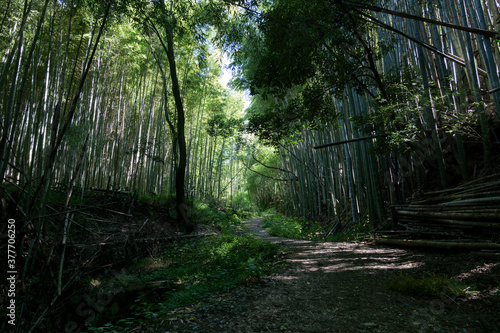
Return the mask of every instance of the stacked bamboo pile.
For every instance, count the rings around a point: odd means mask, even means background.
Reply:
[[[454,248],[500,252],[500,175],[496,174],[476,180],[453,188],[424,194],[421,198],[405,205],[392,206],[392,216],[397,229],[385,233],[385,237],[379,239],[378,243],[399,245],[448,248]]]

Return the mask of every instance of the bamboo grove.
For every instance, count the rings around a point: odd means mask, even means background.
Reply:
[[[363,67],[370,67],[378,87],[370,84],[348,85],[326,94],[337,117],[302,121],[299,129],[290,130],[288,138],[274,143],[275,152],[259,157],[241,149],[246,139],[241,135],[243,107],[240,96],[225,89],[219,84],[221,52],[207,44],[209,28],[186,22],[176,43],[179,89],[185,109],[186,176],[183,187],[189,196],[235,199],[248,175],[250,193],[253,199],[274,204],[283,211],[350,225],[358,221],[382,221],[386,216],[386,204],[402,201],[420,189],[432,187],[437,179],[442,187],[468,179],[493,166],[498,146],[497,128],[500,97],[498,73],[499,53],[495,30],[499,16],[495,1],[438,1],[372,2],[348,3],[350,12],[364,22],[358,40],[360,50],[350,50]],[[2,19],[2,80],[2,124],[0,173],[5,185],[22,188],[20,198],[4,198],[17,204],[27,221],[44,213],[44,198],[52,186],[68,186],[68,197],[75,186],[83,191],[91,187],[128,190],[143,193],[174,192],[179,155],[178,114],[166,58],[156,26],[132,17],[118,4],[85,2],[72,4],[48,0],[44,2],[7,1]],[[263,108],[286,110],[305,86],[296,85],[283,96],[257,95],[248,116],[252,127],[252,116]],[[266,15],[273,2],[248,3],[258,11],[236,4],[258,15]],[[194,7],[182,2],[178,11],[195,11]],[[336,142],[341,144],[314,150],[314,146]],[[289,123],[285,117],[277,130],[286,130]],[[234,34],[242,45],[242,32]],[[134,11],[142,13],[146,10],[139,5]],[[243,150],[247,157],[236,158]],[[235,64],[241,56],[235,51]],[[192,21],[200,17],[191,13]]]
[[[7,1],[2,18],[2,66],[1,70],[2,122],[0,173],[4,195],[3,204],[15,203],[29,228],[33,217],[45,215],[45,197],[53,186],[67,187],[68,199],[76,186],[82,195],[90,187],[148,193],[178,192],[176,176],[185,145],[183,192],[192,197],[226,199],[237,205],[247,188],[251,199],[286,212],[331,222],[334,229],[368,221],[376,224],[387,217],[387,204],[403,201],[420,190],[456,184],[493,167],[498,151],[498,111],[500,104],[498,65],[500,56],[495,31],[500,14],[494,0],[451,1],[358,2],[318,1],[317,7],[324,5],[353,16],[354,47],[344,46],[341,57],[328,44],[327,31],[336,29],[339,21],[317,20],[313,38],[326,41],[321,48],[335,55],[336,62],[323,61],[336,73],[334,81],[317,74],[313,80],[334,87],[322,95],[321,103],[308,105],[300,96],[313,84],[288,77],[292,86],[283,94],[255,91],[251,85],[246,86],[255,97],[247,116],[249,131],[272,143],[271,151],[242,134],[243,98],[219,85],[221,51],[207,41],[216,35],[238,64],[252,63],[252,33],[258,36],[259,23],[268,19],[268,26],[288,27],[272,13],[281,7],[300,18],[293,10],[305,4],[299,0],[284,3],[277,1],[222,3],[207,1],[204,9],[186,1],[168,9],[178,22],[172,46],[176,53],[176,85],[172,80],[166,43],[153,9],[144,2],[117,3],[83,2],[67,3],[49,0],[42,2]],[[370,72],[349,76],[347,71],[334,71],[349,56]],[[289,25],[292,44],[307,38],[308,25]],[[259,116],[271,108],[277,115],[272,126],[259,125]],[[184,108],[185,127],[180,125],[175,85]],[[313,117],[286,116],[291,107],[306,114],[310,108]],[[220,22],[224,9],[233,15],[234,22]],[[5,186],[19,188],[19,197],[11,198]],[[301,56],[300,48],[293,49],[305,69],[309,66]],[[244,68],[238,79],[251,81]],[[294,67],[297,76],[304,76],[300,67]],[[339,144],[311,149],[329,143]],[[310,61],[321,60],[322,53]]]
[[[174,134],[168,124],[177,121],[172,115],[173,101],[168,86],[164,86],[156,61],[158,44],[152,36],[146,36],[130,22],[115,22],[121,19],[115,16],[98,41],[97,35],[104,22],[105,9],[91,8],[93,17],[88,17],[84,8],[69,8],[56,1],[47,1],[43,4],[34,1],[31,8],[17,7],[20,23],[15,16],[4,17],[2,54],[5,61],[2,69],[3,113],[2,150],[2,175],[6,182],[18,186],[36,186],[45,171],[47,154],[56,143],[62,125],[71,122],[59,147],[50,184],[69,184],[73,178],[82,189],[91,187],[137,191],[143,193],[173,190],[173,177],[177,155]],[[179,45],[179,73],[187,120],[186,137],[190,158],[189,173],[200,176],[186,181],[186,187],[192,195],[221,196],[228,183],[215,184],[222,178],[217,172],[229,166],[227,162],[236,148],[236,143],[229,134],[239,129],[234,119],[239,118],[243,108],[242,95],[227,90],[218,82],[221,71],[220,50],[207,51],[204,45],[195,45],[188,40]],[[72,116],[70,103],[75,94],[80,96]],[[230,168],[241,169],[236,163],[233,157]],[[79,77],[88,66],[88,78]],[[85,81],[80,92],[78,86],[81,81]],[[95,48],[94,59],[88,58]]]
[[[356,17],[359,33],[348,43],[357,43],[357,50],[349,50],[349,45],[341,45],[343,54],[348,53],[358,64],[349,69],[354,75],[335,71],[335,43],[337,36],[327,30],[335,29],[334,23],[329,24],[327,14],[318,19],[315,10],[325,13],[336,1],[322,1],[315,4],[322,8],[304,7],[304,1],[278,2],[275,19],[282,17],[312,31],[303,35],[273,32],[266,24],[277,30],[271,22],[262,23],[263,34],[277,43],[282,40],[298,58],[302,56],[298,46],[307,49],[311,36],[324,39],[314,51],[304,57],[318,63],[308,80],[300,81],[299,75],[307,75],[307,69],[301,73],[293,63],[269,57],[267,71],[272,71],[277,62],[290,71],[274,71],[275,75],[298,80],[297,84],[288,86],[249,66],[244,69],[242,85],[258,91],[249,112],[252,128],[275,147],[276,157],[266,157],[275,168],[268,169],[268,177],[261,180],[267,190],[259,192],[262,202],[273,202],[284,211],[327,222],[331,227],[330,231],[350,230],[357,225],[368,223],[375,226],[389,217],[388,204],[400,203],[424,191],[448,187],[493,170],[498,162],[500,92],[498,74],[500,55],[497,39],[499,12],[496,1],[450,1],[381,1],[376,4],[365,2],[344,2],[344,6],[353,6],[346,13]],[[305,93],[315,85],[326,87],[312,98]],[[313,115],[307,119],[307,102],[314,107]],[[327,108],[333,108],[334,118],[320,112]],[[324,50],[325,55],[318,59],[318,50]],[[289,128],[293,133],[277,135]],[[294,24],[290,23],[287,29],[294,32]],[[324,101],[310,103],[319,96]],[[275,115],[270,110],[280,110]],[[282,53],[281,58],[290,59]],[[301,11],[295,8],[310,8]]]
[[[390,205],[400,203],[425,191],[445,188],[496,170],[499,161],[500,99],[498,24],[500,16],[497,0],[373,0],[177,1],[6,0],[1,2],[0,31],[0,185],[2,222],[14,217],[18,222],[17,251],[20,255],[20,280],[26,285],[37,271],[57,290],[54,301],[77,276],[65,272],[65,245],[71,232],[90,232],[69,218],[92,189],[158,196],[169,195],[175,199],[180,230],[192,231],[184,199],[223,201],[235,209],[250,204],[322,222],[328,233],[353,230],[360,225],[376,226],[388,219]],[[222,59],[224,52],[233,59],[233,86],[252,94],[252,104],[245,110],[244,94],[221,85]],[[62,200],[52,201],[54,193],[62,193]],[[34,315],[41,320],[47,312]]]
[[[24,257],[21,280],[26,281],[34,272],[34,264],[41,256],[48,260],[52,257],[40,246],[50,234],[49,247],[66,242],[70,223],[53,218],[74,210],[92,188],[140,194],[175,196],[180,152],[178,122],[167,57],[152,27],[129,14],[130,8],[121,8],[118,2],[66,2],[49,1],[9,1],[2,16],[1,45],[1,104],[2,126],[0,146],[1,164],[2,218],[15,218],[18,222],[18,252],[29,254]],[[213,32],[208,25],[200,35],[190,34],[188,21],[184,35],[171,42],[175,52],[180,97],[183,104],[185,121],[184,132],[186,166],[184,187],[186,197],[230,201],[236,206],[243,201],[243,187],[238,186],[247,172],[240,157],[246,144],[245,136],[235,134],[241,132],[241,117],[244,106],[243,94],[230,90],[220,83],[222,51],[209,41]],[[65,196],[62,205],[48,201],[55,189]],[[65,283],[59,276],[58,283],[59,295]],[[76,223],[72,225],[76,233],[82,226]],[[195,6],[188,8],[195,15]],[[65,254],[61,258],[61,273]]]

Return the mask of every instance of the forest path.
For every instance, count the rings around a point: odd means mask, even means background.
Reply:
[[[282,246],[287,251],[284,258],[286,269],[267,277],[266,291],[262,297],[255,301],[255,308],[249,313],[247,321],[255,332],[360,332],[364,331],[377,332],[411,332],[413,327],[417,329],[425,323],[414,318],[415,300],[389,291],[385,283],[393,277],[396,272],[412,268],[419,264],[416,257],[401,249],[377,247],[357,242],[322,242],[282,238],[269,235],[262,225],[263,218],[254,218],[244,223],[250,232],[266,240]],[[402,323],[406,326],[403,330]]]
[[[397,275],[420,269],[433,269],[442,262],[446,271],[448,260],[454,261],[453,256],[445,261],[442,253],[432,254],[357,242],[321,242],[282,238],[269,235],[262,225],[263,218],[254,218],[244,223],[250,232],[266,240],[282,246],[285,250],[285,268],[267,277],[263,288],[257,294],[247,313],[243,313],[237,321],[241,329],[229,329],[233,332],[489,332],[493,329],[487,316],[481,317],[465,308],[460,309],[452,299],[430,299],[416,298],[393,291],[388,288],[388,282]]]
[[[280,245],[284,250],[282,264],[258,282],[249,284],[230,292],[216,296],[195,306],[179,310],[175,321],[168,326],[166,332],[278,332],[282,333],[315,332],[321,333],[330,332],[475,332],[496,332],[500,325],[497,314],[499,301],[489,304],[468,302],[436,297],[432,299],[411,296],[390,290],[387,283],[398,274],[416,276],[438,274],[454,274],[486,265],[472,260],[465,254],[434,253],[378,246],[357,242],[322,242],[291,239],[270,236],[262,227],[262,218],[255,218],[244,222],[241,232],[250,232],[268,241]],[[179,322],[181,313],[188,319]]]

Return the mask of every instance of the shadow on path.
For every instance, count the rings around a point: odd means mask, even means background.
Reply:
[[[324,242],[290,239],[270,236],[262,227],[262,218],[255,218],[243,223],[244,228],[267,241],[280,245],[285,251],[280,265],[258,281],[220,295],[215,295],[197,304],[176,310],[169,322],[164,322],[162,329],[143,332],[166,332],[245,333],[262,332],[285,333],[315,332],[319,333],[340,332],[378,332],[382,333],[453,332],[485,333],[500,332],[499,302],[494,300],[470,302],[465,302],[439,297],[430,298],[414,297],[393,291],[388,288],[388,282],[397,275],[419,276],[437,274],[456,276],[465,272],[488,272],[495,282],[495,264],[487,264],[472,259],[466,254],[430,252],[378,246],[357,242]]]
[[[238,319],[244,329],[239,332],[476,332],[490,332],[492,328],[482,325],[477,315],[457,307],[456,302],[445,299],[431,299],[417,298],[392,291],[388,288],[388,281],[400,274],[410,274],[414,271],[424,269],[429,256],[440,255],[394,248],[377,246],[358,242],[324,242],[300,240],[270,236],[262,226],[262,218],[254,218],[244,223],[250,232],[266,240],[281,245],[286,251],[285,260],[287,268],[266,277],[264,287],[256,290],[247,312]]]

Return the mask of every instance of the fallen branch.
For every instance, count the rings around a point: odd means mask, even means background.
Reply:
[[[131,195],[133,193],[129,191],[109,190],[107,189],[96,188],[90,187],[91,192],[92,191],[108,193],[113,194]]]
[[[149,220],[150,219],[146,219],[146,220],[139,230],[138,232],[141,232],[142,230]]]
[[[96,208],[100,208],[118,203],[116,202],[111,202],[113,203],[108,203],[100,205],[88,206],[82,206],[81,208],[77,208],[69,210],[66,210],[55,213],[39,216],[30,218],[33,220],[36,219],[40,219],[50,217],[67,214],[67,213],[78,212],[82,212],[89,209]]]
[[[482,252],[472,252],[472,254],[473,254],[484,257],[496,258],[500,258],[500,252],[484,252],[480,251]]]
[[[316,146],[315,145],[314,149],[319,149],[326,148],[332,146],[344,144],[348,143],[361,141],[365,140],[388,136],[384,134],[381,135],[374,135],[365,137],[357,138],[346,140],[336,142],[322,145]]]
[[[124,216],[129,217],[133,217],[133,215],[117,211],[109,209],[102,209],[104,210],[111,213]]]
[[[88,219],[87,217],[87,220],[92,221],[106,223],[118,224],[122,224],[124,222],[119,222],[107,220],[98,219],[89,217]]]

